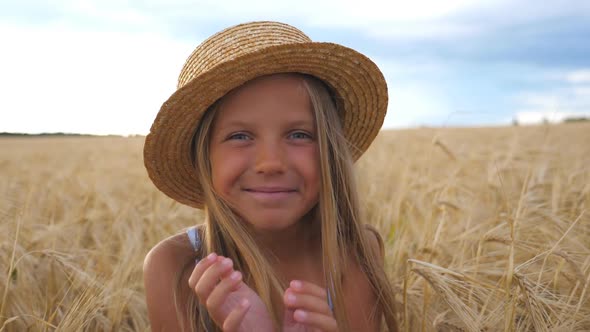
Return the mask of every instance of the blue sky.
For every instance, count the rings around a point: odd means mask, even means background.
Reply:
[[[462,0],[426,1],[367,0],[363,1],[211,1],[165,0],[133,1],[96,0],[44,1],[23,0],[0,2],[0,131],[37,133],[62,131],[101,134],[146,134],[160,106],[175,89],[177,76],[186,58],[199,43],[212,34],[231,25],[254,20],[277,20],[297,26],[315,41],[336,42],[355,49],[373,59],[383,71],[389,86],[390,103],[385,128],[424,126],[477,126],[510,124],[514,118],[523,123],[535,123],[545,117],[555,121],[571,115],[590,116],[590,1],[552,1],[548,4],[537,1],[466,1]]]

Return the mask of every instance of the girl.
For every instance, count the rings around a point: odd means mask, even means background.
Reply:
[[[383,269],[384,249],[381,237],[372,227],[362,225],[353,172],[353,162],[365,151],[380,129],[387,106],[387,88],[381,72],[373,62],[358,52],[337,44],[313,42],[300,31],[288,25],[274,22],[253,22],[232,27],[212,36],[196,48],[181,71],[178,90],[164,103],[145,141],[144,160],[149,176],[159,189],[177,201],[204,210],[205,223],[159,242],[147,255],[144,264],[144,278],[149,316],[153,331],[377,331],[386,326],[388,331],[397,331],[392,288]]]

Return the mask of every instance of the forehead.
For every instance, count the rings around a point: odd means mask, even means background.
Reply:
[[[217,114],[215,122],[224,122],[234,119],[239,119],[240,121],[251,120],[260,120],[265,117],[272,116],[279,116],[288,120],[291,118],[306,119],[313,121],[313,116],[311,102],[302,76],[294,74],[279,74],[261,77],[249,82],[234,90],[224,97]]]
[[[304,85],[304,79],[302,75],[291,73],[281,73],[279,74],[268,75],[259,77],[247,82],[241,86],[233,90],[224,97],[225,100],[234,100],[243,98],[254,93],[283,92],[288,92],[294,94],[307,96],[307,92]]]

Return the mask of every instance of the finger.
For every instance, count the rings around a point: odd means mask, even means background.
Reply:
[[[220,261],[217,261],[206,270],[203,273],[201,277],[194,288],[194,290],[202,304],[205,304],[210,294],[222,277],[229,269],[230,271],[234,263],[228,258],[224,258]]]
[[[233,332],[237,331],[247,312],[250,306],[250,302],[246,299],[243,299],[238,307],[231,311],[225,320],[222,327],[224,332]]]
[[[229,258],[227,258],[223,256],[218,256],[217,258],[217,262],[222,263],[227,260],[230,260],[230,266],[234,267],[233,266],[233,261]],[[221,278],[223,278],[228,276],[235,270],[231,269],[227,269],[227,271],[223,272],[220,277]]]
[[[284,299],[284,303],[286,307],[293,309],[302,309],[309,312],[321,313],[322,314],[329,315],[333,314],[326,299],[302,293],[296,293],[289,289],[285,292]]]
[[[313,283],[305,281],[299,280],[291,280],[289,288],[293,290],[297,293],[303,293],[327,300],[327,293],[326,289],[319,286]]]
[[[322,314],[305,311],[306,310],[297,309],[294,313],[294,320],[298,322],[307,326],[315,328],[325,332],[337,331],[337,323],[335,319],[330,315],[330,316]]]
[[[211,253],[205,258],[199,261],[196,265],[191,274],[188,281],[189,285],[190,288],[194,288],[201,277],[204,271],[208,268],[214,263],[216,262],[217,258],[218,257],[216,253]]]
[[[210,311],[214,312],[223,305],[227,298],[228,294],[237,288],[242,279],[242,274],[238,271],[233,271],[228,277],[222,278],[220,282],[216,285],[210,294],[206,301],[206,306]]]

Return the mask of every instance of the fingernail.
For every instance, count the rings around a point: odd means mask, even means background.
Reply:
[[[294,316],[295,320],[299,321],[303,321],[306,320],[307,316],[307,313],[304,311],[299,309],[294,312]]]
[[[294,304],[296,300],[296,296],[290,293],[287,296],[287,301],[292,304]]]
[[[198,264],[200,260],[201,259],[196,258],[198,259],[195,259],[195,264]]]
[[[210,262],[216,261],[215,260],[217,256],[215,253],[212,253],[208,255],[207,258]]]
[[[298,290],[300,290],[302,288],[302,284],[301,281],[296,280],[292,280],[294,281],[291,281],[290,286],[295,289]]]
[[[222,265],[227,266],[231,266],[232,264],[232,263],[231,259],[227,258],[226,258],[222,260]]]
[[[231,279],[234,280],[239,280],[241,277],[241,273],[238,271],[234,271],[230,276]]]

